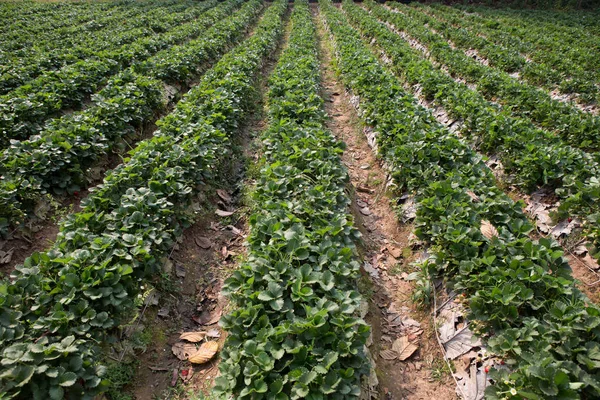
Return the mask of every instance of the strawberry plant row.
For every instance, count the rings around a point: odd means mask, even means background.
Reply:
[[[415,231],[418,237],[429,245],[429,258],[422,262],[422,273],[427,276],[443,277],[455,291],[465,294],[470,312],[471,327],[485,339],[489,350],[505,360],[505,365],[498,365],[490,370],[491,385],[486,391],[486,399],[577,399],[594,398],[600,395],[599,367],[595,361],[595,353],[600,350],[600,309],[589,301],[575,286],[569,266],[556,242],[547,239],[533,240],[528,236],[533,227],[521,210],[521,203],[513,201],[496,186],[494,176],[477,153],[438,122],[430,112],[419,105],[414,97],[405,92],[397,79],[381,66],[358,32],[352,29],[341,12],[327,0],[322,0],[321,5],[334,39],[338,67],[343,81],[360,99],[362,119],[377,131],[376,139],[380,157],[384,159],[398,188],[415,193],[418,204]]]
[[[6,2],[2,4],[2,10],[7,10],[2,16],[2,21],[7,21],[0,28],[1,37],[0,44],[8,39],[16,36],[17,32],[22,32],[26,34],[23,40],[28,42],[29,36],[34,38],[40,34],[49,34],[54,30],[58,31],[69,30],[72,26],[85,24],[90,22],[105,14],[119,9],[120,4],[107,2],[102,4],[82,3],[69,7],[55,3],[44,8],[40,7],[29,7],[21,3],[21,7],[16,8],[10,7]],[[6,50],[14,50],[19,48],[18,46]],[[32,41],[30,45],[36,44]]]
[[[112,50],[100,51],[94,56],[64,67],[56,71],[47,71],[32,81],[0,97],[0,144],[5,145],[9,139],[24,139],[41,131],[47,119],[53,117],[60,111],[68,107],[81,107],[86,98],[107,82],[110,76],[132,64],[142,62],[160,50],[165,49],[199,35],[206,24],[201,15],[197,20],[174,27],[171,31],[142,38]]]
[[[81,40],[91,34],[104,34],[106,29],[113,27],[119,29],[126,28],[129,22],[134,28],[140,22],[136,19],[146,19],[143,15],[144,11],[154,13],[158,10],[180,12],[186,8],[172,1],[151,0],[131,7],[116,6],[110,9],[95,13],[82,21],[72,20],[70,24],[63,27],[48,27],[42,22],[36,24],[17,27],[4,34],[0,40],[0,49],[6,52],[0,59],[4,64],[5,60],[16,59],[20,57],[24,57],[76,43],[77,39]],[[67,12],[63,11],[61,23],[68,21],[69,16]]]
[[[183,228],[193,221],[191,207],[207,175],[214,171],[229,151],[229,137],[235,134],[252,104],[254,90],[253,81],[264,60],[273,50],[282,32],[282,17],[287,7],[287,1],[278,0],[266,11],[253,36],[220,60],[184,98],[173,112],[178,116],[164,119],[156,136],[141,143],[127,162],[107,175],[104,185],[90,195],[81,212],[69,216],[61,225],[57,240],[50,251],[32,256],[11,275],[11,282],[0,283],[0,349],[2,356],[0,367],[0,388],[3,396],[38,399],[57,399],[66,398],[92,399],[109,384],[102,380],[104,369],[98,362],[100,354],[98,344],[102,343],[110,329],[116,327],[134,306],[134,300],[140,290],[140,282],[151,277],[161,266]],[[122,176],[128,180],[127,186],[117,182]]]
[[[598,57],[590,52],[599,53],[600,49],[590,35],[583,41],[575,41],[575,39],[564,39],[560,45],[561,40],[555,36],[544,44],[544,48],[539,48],[533,43],[527,40],[517,33],[518,27],[504,27],[495,19],[489,19],[455,12],[448,8],[433,7],[435,16],[442,16],[447,20],[465,27],[473,34],[483,34],[487,38],[503,47],[511,49],[529,57],[533,63],[523,68],[523,76],[539,84],[548,84],[553,82],[559,85],[562,92],[569,93],[573,92],[580,94],[582,100],[589,102],[598,101],[597,85],[600,79],[598,71]],[[544,38],[548,38],[549,32],[545,30]],[[528,30],[538,24],[530,24]]]
[[[43,43],[38,42],[36,47],[41,50],[28,56],[11,51],[11,59],[6,61],[4,67],[0,69],[0,94],[5,94],[49,70],[55,70],[83,59],[96,56],[102,52],[114,50],[137,40],[170,30],[176,26],[195,19],[207,9],[212,8],[217,1],[207,1],[202,3],[183,3],[169,7],[154,7],[147,10],[139,9],[133,9],[127,14],[120,12],[117,16],[112,18],[115,22],[93,33],[84,29],[78,42],[72,38],[65,42],[49,39]],[[42,44],[52,43],[57,47],[51,50]],[[130,18],[133,22],[125,24],[121,21]]]
[[[590,239],[599,248],[599,236],[595,228],[600,207],[600,183],[597,178],[600,174],[600,165],[593,157],[579,149],[566,145],[555,135],[537,128],[529,122],[512,117],[510,113],[485,100],[481,94],[458,82],[437,68],[404,40],[378,21],[374,16],[384,19],[387,11],[379,7],[372,7],[372,17],[361,8],[345,2],[343,6],[353,22],[359,26],[362,34],[377,41],[378,46],[391,60],[393,71],[409,85],[419,85],[422,95],[428,100],[443,107],[453,118],[462,121],[461,132],[464,137],[470,139],[474,146],[499,158],[506,172],[511,175],[511,182],[529,192],[543,186],[554,190],[558,197],[565,201],[559,210],[564,218],[578,216],[583,219]],[[370,8],[374,3],[367,1]]]
[[[189,81],[207,69],[234,44],[241,39],[249,24],[257,18],[262,8],[258,0],[247,2],[238,13],[230,14],[242,4],[243,0],[230,0],[207,12],[195,28],[197,32],[203,31],[201,37],[182,46],[176,46],[159,53],[144,64],[113,77],[105,88],[94,98],[96,104],[81,112],[65,116],[48,124],[46,129],[32,139],[15,142],[0,155],[2,179],[0,183],[0,220],[3,230],[23,220],[27,212],[32,210],[42,194],[49,192],[57,194],[73,193],[86,185],[86,171],[100,158],[119,144],[119,140],[134,132],[136,127],[148,120],[163,106],[163,78],[177,73],[178,81]],[[208,30],[206,28],[214,22],[218,22]]]
[[[382,20],[391,24],[398,30],[404,31],[428,48],[430,57],[448,69],[453,76],[458,76],[476,84],[478,89],[487,99],[497,101],[509,108],[513,114],[528,118],[545,128],[557,132],[568,144],[585,149],[596,150],[600,149],[600,117],[582,111],[575,106],[552,99],[549,94],[542,90],[520,82],[505,72],[492,69],[467,56],[462,50],[453,49],[441,35],[432,32],[417,19],[409,17],[399,12],[392,12],[378,5],[370,4],[369,9],[379,9],[378,15]]]
[[[263,154],[259,178],[253,193],[255,208],[250,218],[249,258],[225,283],[223,290],[232,300],[235,310],[221,319],[221,325],[228,331],[215,390],[226,398],[247,399],[355,399],[360,395],[360,376],[369,370],[363,351],[370,330],[358,314],[361,298],[355,286],[359,271],[354,242],[359,235],[348,212],[350,201],[344,190],[349,178],[340,158],[343,147],[325,127],[325,116],[319,81],[319,62],[316,44],[316,32],[306,0],[296,0],[291,18],[292,25],[288,45],[283,52],[269,81],[268,104],[269,127],[262,133]]]
[[[590,35],[599,33],[596,28],[600,27],[594,17],[597,17],[597,12],[590,11],[578,12],[571,11],[567,12],[559,12],[548,10],[522,10],[506,8],[493,9],[486,7],[475,7],[474,9],[477,15],[488,21],[493,20],[498,22],[495,25],[500,29],[511,31],[515,30],[519,35],[526,34],[525,30],[529,30],[537,34],[545,30],[547,35],[547,39],[563,39],[567,42],[572,44],[577,41],[591,39]],[[596,45],[594,49],[599,49]]]
[[[476,49],[480,55],[488,61],[490,66],[500,69],[508,73],[519,72],[521,78],[531,85],[540,85],[550,90],[560,88],[566,93],[572,93],[585,94],[579,98],[586,103],[595,102],[600,98],[600,90],[594,83],[594,76],[579,65],[572,65],[566,70],[557,68],[553,65],[546,63],[530,62],[515,49],[497,44],[487,38],[480,36],[475,32],[467,29],[460,25],[460,17],[453,20],[458,26],[430,15],[421,8],[402,8],[402,11],[433,28],[446,39],[451,41],[453,45],[464,50]],[[581,87],[574,91],[575,87],[574,82],[585,82],[585,87]]]

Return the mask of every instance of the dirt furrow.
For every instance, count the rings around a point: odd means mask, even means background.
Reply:
[[[435,398],[452,399],[456,398],[453,382],[434,334],[432,319],[428,311],[419,309],[412,299],[415,288],[414,283],[406,279],[413,270],[412,262],[420,257],[420,253],[411,241],[412,224],[400,223],[394,210],[394,205],[388,196],[386,172],[368,144],[350,96],[338,80],[332,63],[333,52],[330,40],[314,7],[315,18],[319,18],[318,30],[322,63],[322,83],[327,113],[330,117],[328,128],[348,147],[341,158],[348,169],[351,181],[348,189],[352,199],[352,212],[363,235],[361,252],[365,262],[364,275],[360,286],[364,296],[369,300],[369,312],[366,318],[372,329],[372,342],[370,350],[374,358],[379,386],[374,388],[363,387],[363,392],[375,389],[379,394],[379,399],[426,399]],[[393,343],[403,337],[418,345],[417,350],[404,361],[386,359],[387,350],[391,349]]]
[[[219,318],[228,312],[229,306],[227,299],[220,294],[223,282],[242,263],[246,256],[245,239],[248,233],[247,219],[250,214],[249,194],[255,177],[254,169],[260,157],[259,144],[255,139],[267,124],[264,108],[267,81],[288,38],[290,29],[289,22],[278,49],[265,64],[257,81],[257,96],[254,102],[256,108],[233,140],[234,155],[217,175],[217,181],[206,187],[198,201],[199,207],[199,219],[186,230],[170,256],[162,276],[157,279],[156,286],[159,297],[144,310],[144,306],[140,307],[141,314],[132,325],[123,328],[123,339],[113,348],[109,357],[114,361],[118,353],[113,349],[118,348],[126,351],[130,378],[123,387],[129,395],[128,399],[144,400],[149,399],[209,399],[214,380],[218,375],[218,356],[206,363],[197,365],[177,358],[173,351],[173,346],[180,341],[180,333],[203,331],[216,335],[210,339],[215,340],[222,346],[226,336],[218,325]],[[147,349],[131,348],[131,344],[136,342],[140,334],[148,343]],[[235,211],[231,216],[218,216],[216,210]]]

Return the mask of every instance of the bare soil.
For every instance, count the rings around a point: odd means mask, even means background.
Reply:
[[[387,175],[384,169],[368,144],[358,117],[343,86],[332,67],[332,47],[322,23],[318,22],[322,68],[323,95],[326,101],[326,110],[331,119],[327,125],[337,138],[345,143],[347,148],[342,157],[351,177],[352,212],[355,216],[356,224],[363,234],[362,252],[365,259],[372,267],[371,273],[363,272],[368,284],[361,284],[363,293],[369,300],[369,312],[366,318],[372,328],[373,344],[369,347],[375,361],[380,394],[379,399],[457,399],[451,375],[444,368],[445,363],[434,333],[430,314],[418,308],[411,300],[414,284],[404,279],[411,270],[411,264],[418,256],[409,243],[412,225],[400,223],[393,208],[393,203],[386,192]],[[383,359],[380,355],[381,350],[390,349],[392,342],[402,336],[407,336],[411,342],[418,344],[416,352],[405,361]],[[417,326],[407,327],[397,322],[413,320]]]

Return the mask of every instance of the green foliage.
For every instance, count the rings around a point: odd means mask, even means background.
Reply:
[[[108,364],[105,378],[108,383],[108,389],[106,394],[110,400],[133,400],[133,396],[123,391],[123,387],[130,383],[135,376],[135,373],[139,364],[139,361],[135,360],[130,362],[112,362]]]
[[[2,361],[0,368],[0,386],[7,395],[33,399],[64,398],[93,399],[97,393],[106,390],[105,368],[98,364],[99,351],[95,344],[103,340],[108,330],[117,326],[133,307],[141,282],[158,271],[177,238],[193,218],[188,210],[201,184],[228,154],[228,136],[235,134],[249,107],[254,90],[252,82],[282,32],[281,17],[288,4],[280,0],[268,9],[252,37],[222,58],[184,98],[170,116],[163,118],[160,129],[153,138],[141,142],[128,160],[108,174],[103,183],[86,199],[81,212],[70,215],[62,224],[56,242],[50,251],[32,256],[12,274],[12,282],[0,282],[0,349]],[[242,11],[251,14],[264,6],[258,1],[250,1]]]
[[[600,211],[600,184],[598,180],[600,166],[595,157],[581,150],[568,145],[556,135],[538,128],[528,121],[513,117],[511,112],[485,100],[481,94],[458,82],[426,60],[404,40],[376,20],[359,18],[367,12],[355,7],[348,11],[351,18],[359,24],[364,35],[377,39],[377,45],[384,50],[392,62],[392,69],[409,84],[419,84],[425,97],[444,108],[454,118],[463,121],[461,133],[480,149],[497,156],[502,162],[505,171],[513,177],[511,182],[529,191],[542,186],[554,189],[557,195],[564,200],[560,207],[561,218],[578,216],[586,222],[587,236],[596,243],[600,243],[600,233],[593,219]],[[391,24],[403,26],[408,23],[408,19],[368,1],[367,5],[375,16]]]
[[[181,46],[169,47],[154,56],[111,78],[103,89],[93,97],[94,105],[81,112],[72,114],[50,122],[39,135],[28,140],[16,141],[0,155],[0,173],[5,177],[0,184],[0,220],[6,221],[7,227],[23,220],[24,216],[32,210],[41,193],[52,192],[56,194],[72,193],[86,186],[86,172],[99,158],[115,148],[119,140],[132,134],[135,128],[148,121],[163,105],[163,82],[157,79],[187,81],[203,72],[237,42],[242,38],[245,29],[258,15],[261,9],[255,2],[250,2],[237,13],[230,16],[232,11],[241,6],[242,0],[230,0],[205,13],[188,28],[178,30],[165,40],[162,46],[154,46],[158,49],[183,40],[187,37],[200,35],[200,37]],[[205,28],[214,23],[210,30]]]
[[[181,25],[177,24],[192,20],[199,15],[192,13],[182,13],[181,19],[173,21],[172,17],[162,17],[159,12],[155,17],[154,27],[158,32],[154,32],[149,26],[149,36],[143,36],[130,43],[121,44],[103,51],[97,51],[86,58],[58,69],[44,71],[36,78],[0,97],[0,143],[4,148],[11,139],[26,139],[31,135],[39,133],[44,127],[44,122],[50,117],[56,115],[60,110],[80,107],[88,96],[107,83],[109,77],[124,68],[146,59],[156,52],[200,33],[205,26],[196,22]],[[159,32],[172,29],[167,34]],[[199,14],[206,7],[199,7]],[[209,1],[208,7],[215,4]]]
[[[394,180],[399,187],[415,192],[419,206],[415,223],[417,236],[428,244],[431,255],[423,264],[424,272],[433,277],[445,277],[455,290],[465,294],[470,308],[469,321],[477,321],[476,330],[487,338],[488,349],[506,360],[508,368],[492,370],[493,385],[486,391],[486,398],[516,398],[572,399],[595,398],[600,395],[599,366],[594,360],[599,341],[597,333],[600,325],[600,309],[589,302],[575,287],[569,266],[558,244],[548,239],[533,240],[528,236],[533,227],[521,210],[521,204],[514,202],[495,185],[495,178],[480,157],[470,147],[441,125],[405,91],[396,79],[379,64],[358,33],[349,26],[343,14],[326,0],[321,3],[330,30],[334,36],[339,68],[344,82],[360,99],[363,118],[378,131],[377,142],[380,153],[390,167]],[[379,40],[382,25],[347,0],[343,6],[348,16],[370,38],[372,34]],[[489,221],[498,229],[498,235],[490,238],[483,235],[480,228],[483,220]],[[480,200],[476,202],[466,191],[474,193]]]
[[[103,57],[111,57],[118,61],[125,61],[124,57],[132,50],[152,41],[148,37],[168,31],[172,33],[179,29],[178,25],[187,24],[208,9],[217,5],[214,1],[199,4],[189,1],[178,3],[167,3],[160,1],[149,1],[142,4],[129,3],[123,4],[113,3],[110,10],[92,10],[97,7],[83,7],[70,13],[85,19],[73,21],[69,11],[56,6],[55,15],[62,20],[55,20],[47,13],[46,18],[29,25],[24,18],[13,26],[11,31],[3,33],[2,49],[8,52],[2,59],[6,61],[0,69],[0,94],[5,94],[33,80],[43,74],[74,64],[83,59],[95,59]],[[70,22],[73,24],[62,27],[57,25]],[[50,26],[44,26],[46,21]]]
[[[347,212],[349,200],[344,191],[348,176],[340,160],[341,146],[324,127],[323,99],[319,95],[319,63],[316,46],[316,34],[307,1],[296,1],[291,19],[292,27],[288,46],[284,51],[269,82],[269,127],[262,136],[264,158],[259,180],[253,195],[257,206],[250,218],[249,258],[225,283],[224,289],[238,309],[223,317],[220,324],[229,331],[220,366],[221,375],[217,380],[216,393],[227,394],[239,399],[329,399],[358,398],[360,377],[366,370],[363,348],[370,329],[357,315],[361,299],[356,287],[359,265],[355,259],[353,241],[358,235]]]

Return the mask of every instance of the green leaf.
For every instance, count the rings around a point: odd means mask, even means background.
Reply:
[[[55,400],[60,400],[64,398],[64,390],[62,387],[58,386],[52,386],[49,391],[50,399]]]
[[[59,376],[59,385],[63,387],[68,387],[74,385],[77,379],[77,375],[75,373],[71,372],[65,372],[63,375]]]

